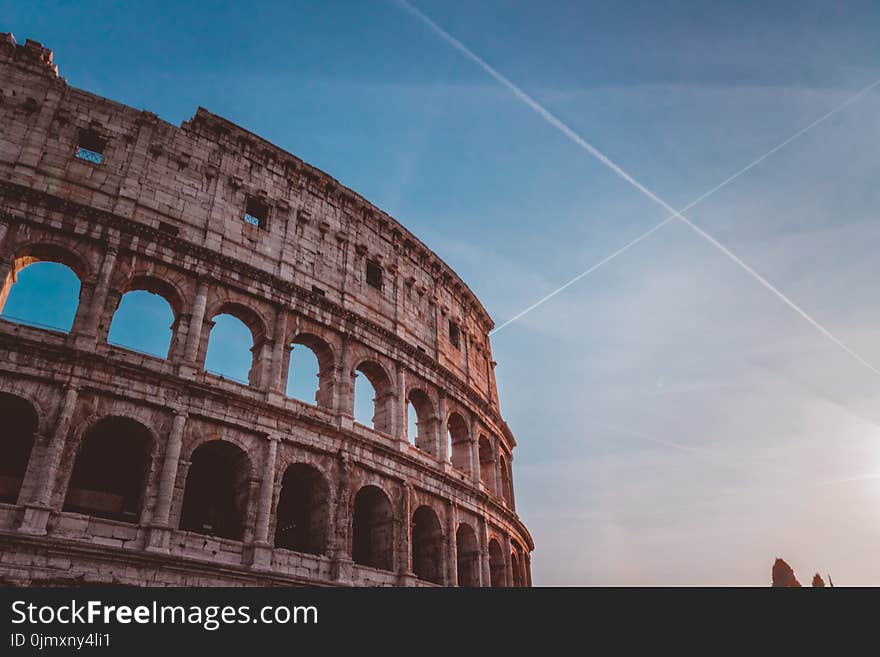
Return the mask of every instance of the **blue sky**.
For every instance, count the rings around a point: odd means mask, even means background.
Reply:
[[[880,585],[880,377],[844,353],[683,224],[673,223],[492,338],[503,411],[519,440],[514,463],[518,509],[535,536],[534,577],[537,584],[766,584],[774,557],[789,559],[803,581],[818,569],[842,583]],[[202,3],[0,3],[3,29],[50,46],[68,82],[180,123],[203,105],[322,168],[396,217],[444,258],[472,286],[498,324],[660,221],[665,213],[564,136],[392,0],[356,2]],[[870,2],[461,2],[418,0],[414,4],[676,208],[682,206],[880,77],[879,6]],[[866,359],[880,364],[880,308],[877,303],[880,185],[880,91],[874,90],[689,212],[689,217],[731,248]]]

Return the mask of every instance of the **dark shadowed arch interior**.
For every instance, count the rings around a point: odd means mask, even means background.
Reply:
[[[69,262],[63,262],[66,258],[53,258],[51,253],[46,253],[44,257],[28,256],[17,259],[7,276],[0,291],[0,310],[4,319],[25,324],[66,332],[72,329],[81,297],[81,280]]]
[[[377,487],[368,485],[360,489],[355,497],[352,521],[352,557],[355,563],[386,570],[392,570],[393,520],[391,502],[382,490]]]
[[[443,537],[441,525],[436,513],[430,507],[422,505],[413,513],[412,524],[412,566],[414,574],[421,579],[439,584],[443,584]]]
[[[275,546],[301,552],[313,554],[326,554],[326,537],[329,506],[329,493],[327,484],[324,478],[316,468],[305,464],[293,464],[287,468],[282,479],[282,485],[277,508]]]
[[[491,493],[495,493],[494,486],[494,470],[495,466],[494,455],[491,443],[485,435],[481,435],[478,444],[480,475],[480,479],[483,484]]]
[[[456,533],[458,587],[479,587],[479,548],[475,531],[469,525],[461,524]]]
[[[242,539],[245,514],[249,493],[250,462],[244,451],[232,443],[220,439],[201,444],[192,455],[186,482],[180,525],[181,529],[238,540]]]
[[[454,467],[464,472],[470,472],[470,451],[471,453],[469,430],[467,423],[461,415],[457,413],[453,413],[449,416],[448,423],[448,437],[450,457],[450,461]]]
[[[110,417],[101,420],[89,429],[83,438],[75,462],[64,504],[64,510],[135,523],[139,521],[142,510],[146,479],[154,444],[152,436],[146,427],[132,419],[120,417]]]
[[[326,408],[333,408],[333,387],[335,360],[332,349],[327,342],[312,334],[303,333],[296,336],[291,342],[287,365],[287,379],[286,394],[291,397]]]
[[[411,389],[407,396],[408,426],[410,413],[415,413],[415,425],[416,435],[407,437],[411,443],[420,449],[430,454],[436,454],[436,420],[433,405],[428,395],[423,390]]]
[[[490,569],[491,587],[503,587],[507,585],[506,580],[506,569],[503,551],[499,543],[496,539],[491,539],[489,543],[489,555]]]
[[[365,361],[356,368],[355,397],[354,401],[356,418],[360,423],[373,428],[378,431],[391,434],[392,430],[392,392],[390,379],[381,366],[371,361]],[[363,388],[358,385],[361,375],[366,378],[373,390],[373,414],[370,422],[367,422],[365,417],[358,417],[358,411],[362,401],[361,397],[365,392]]]
[[[32,405],[24,399],[15,395],[0,393],[0,429],[0,502],[15,503],[19,494],[33,446],[35,433],[38,426],[38,416]]]

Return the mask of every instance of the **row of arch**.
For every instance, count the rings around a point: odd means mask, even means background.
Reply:
[[[135,524],[142,522],[151,470],[156,458],[156,440],[150,429],[130,417],[106,416],[91,424],[80,441],[64,495],[61,510]],[[248,511],[255,492],[255,475],[250,456],[238,445],[220,438],[199,444],[188,459],[178,524],[180,530],[239,541],[245,540]],[[329,530],[333,511],[329,484],[323,473],[311,464],[295,462],[285,467],[274,507],[272,546],[303,553],[330,556]],[[350,558],[357,564],[388,571],[394,570],[396,515],[389,495],[376,484],[364,484],[352,498],[350,513]],[[29,467],[39,423],[34,407],[26,400],[10,393],[0,393],[0,416],[8,428],[0,442],[0,502],[17,504]],[[447,538],[437,514],[429,505],[421,504],[409,518],[411,570],[417,578],[438,584],[447,583]],[[457,585],[480,586],[480,547],[475,529],[463,521],[455,529]],[[487,544],[491,586],[526,585],[525,554],[514,541],[508,567],[500,541],[492,537]]]
[[[385,366],[365,354],[353,360],[349,378],[345,374],[340,353],[326,340],[309,329],[279,332],[289,336],[279,348],[269,343],[266,319],[238,300],[220,299],[209,304],[206,290],[200,288],[188,315],[184,294],[175,283],[149,272],[135,273],[120,282],[118,289],[107,289],[104,303],[94,301],[95,289],[86,290],[81,281],[90,274],[85,263],[75,254],[59,246],[34,244],[20,249],[0,292],[0,313],[9,320],[51,325],[62,331],[94,329],[96,339],[177,362],[192,362],[207,371],[257,387],[283,386],[286,395],[321,407],[351,413],[356,422],[384,433],[404,437],[414,446],[482,482],[486,489],[513,507],[511,458],[498,439],[472,433],[470,423],[458,412],[443,412],[436,397],[418,385],[404,390],[404,399],[398,401],[394,377]],[[21,317],[36,308],[56,313],[46,318]],[[50,303],[38,303],[39,295],[55,294]],[[53,268],[51,284],[47,284],[47,267]],[[110,318],[105,327],[101,322],[105,315]],[[81,303],[93,306],[83,311]],[[65,317],[56,314],[66,308]],[[199,320],[205,328],[199,331]]]

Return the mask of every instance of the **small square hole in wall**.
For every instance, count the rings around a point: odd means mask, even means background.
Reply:
[[[104,152],[106,146],[106,142],[98,133],[91,129],[80,129],[78,136],[75,154],[77,158],[94,164],[103,164]]]
[[[368,259],[366,263],[366,280],[368,284],[377,289],[382,289],[383,285],[383,272],[381,267],[377,261]]]
[[[456,349],[460,348],[460,329],[457,323],[449,319],[449,338],[451,343]]]
[[[269,208],[266,204],[258,199],[248,196],[246,206],[245,213],[243,218],[245,222],[259,228],[265,228],[268,217]]]

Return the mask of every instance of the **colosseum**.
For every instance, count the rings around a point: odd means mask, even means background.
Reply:
[[[455,273],[402,225],[332,177],[202,107],[180,126],[70,86],[60,77],[50,51],[31,39],[19,45],[11,34],[0,34],[0,273],[0,311],[12,297],[22,270],[42,261],[65,266],[80,286],[69,331],[1,317],[0,326],[0,583],[26,586],[95,583],[149,586],[529,586],[532,537],[515,512],[512,473],[514,437],[500,414],[488,334],[493,324],[482,304]],[[166,358],[156,357],[109,342],[108,331],[125,295],[138,292],[161,296],[174,317]],[[248,381],[238,381],[206,371],[205,361],[216,320],[221,315],[233,316],[250,330]],[[310,351],[317,360],[312,399],[295,399],[286,390],[293,349]],[[355,420],[357,381],[369,382],[372,422]]]

